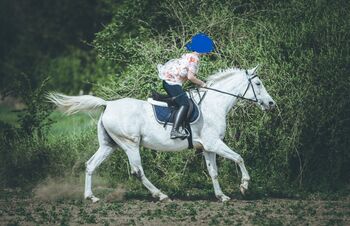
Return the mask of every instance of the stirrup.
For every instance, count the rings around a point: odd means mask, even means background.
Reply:
[[[182,133],[178,131],[174,130],[175,131],[171,131],[170,136],[171,139],[175,139],[179,138],[183,140],[184,139],[188,137],[189,133],[187,131],[186,134]]]
[[[183,129],[183,130],[185,133],[187,135],[181,138],[183,140],[189,137],[190,135],[190,133],[187,128]]]

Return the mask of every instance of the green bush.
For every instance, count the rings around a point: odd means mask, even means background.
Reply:
[[[91,153],[87,149],[93,151],[97,145],[97,140],[92,140],[91,137],[95,137],[96,129],[91,129],[91,127],[86,127],[84,133],[76,134],[69,133],[59,134],[57,131],[52,139],[51,125],[53,124],[52,115],[53,106],[45,99],[47,80],[44,81],[37,89],[33,89],[28,78],[24,75],[16,84],[17,93],[21,96],[26,107],[18,113],[18,126],[0,121],[0,135],[1,139],[0,146],[0,186],[19,187],[17,186],[29,188],[35,185],[35,183],[49,176],[62,176],[68,173],[72,174],[76,176],[84,169],[84,163]],[[70,125],[75,125],[71,122]]]
[[[92,91],[93,84],[109,75],[114,74],[118,67],[108,62],[97,59],[94,51],[86,51],[75,48],[72,48],[68,53],[60,56],[43,61],[41,64],[37,65],[36,73],[50,78],[47,87],[50,90],[54,90],[68,94],[76,95],[80,92],[87,94]]]
[[[163,63],[172,58],[178,57],[185,51],[184,46],[196,32],[204,32],[210,35],[215,41],[217,48],[214,56],[202,58],[199,76],[203,79],[219,70],[234,66],[244,68],[252,67],[260,63],[259,75],[278,105],[274,112],[264,113],[249,104],[242,103],[231,111],[228,120],[228,125],[225,141],[244,158],[252,179],[252,188],[281,193],[285,193],[298,188],[303,191],[320,191],[335,190],[342,187],[350,181],[348,175],[350,163],[347,134],[349,134],[349,102],[346,94],[349,89],[349,49],[348,34],[349,22],[348,5],[341,1],[289,1],[284,3],[270,1],[242,4],[241,0],[230,3],[219,1],[167,1],[152,9],[153,17],[146,18],[142,15],[116,15],[113,21],[97,34],[94,43],[100,57],[123,65],[123,70],[99,83],[95,92],[102,97],[113,99],[127,96],[136,98],[145,99],[153,88],[161,89],[160,81],[157,77],[156,64]],[[157,153],[142,150],[146,173],[152,181],[175,193],[195,187],[208,187],[210,183],[202,158],[195,157],[193,152],[171,153]],[[235,191],[239,178],[233,163],[219,158],[220,177],[224,190]],[[123,152],[118,152],[112,158],[116,161],[125,163],[102,166],[112,180],[123,180],[127,175],[127,164]],[[126,29],[129,21],[133,21],[132,26]],[[156,29],[157,25],[167,29]],[[163,20],[164,24],[154,24]]]
[[[96,130],[90,128],[84,133],[77,135],[62,135],[56,136],[54,140],[43,139],[36,136],[30,136],[18,133],[18,129],[14,129],[9,125],[1,122],[0,127],[0,134],[3,138],[0,147],[0,174],[1,182],[0,186],[13,187],[19,187],[30,188],[36,185],[36,183],[44,179],[48,176],[57,177],[63,177],[68,175],[75,176],[79,176],[81,172],[85,170],[85,162],[92,155],[98,143],[91,137],[95,137]]]
[[[108,99],[127,97],[145,99],[153,89],[161,90],[161,83],[157,76],[156,65],[185,53],[185,45],[196,32],[205,32],[215,40],[216,48],[214,55],[202,57],[199,76],[202,80],[221,69],[232,67],[250,68],[260,63],[259,76],[278,105],[275,111],[266,113],[242,100],[228,115],[225,142],[243,157],[252,179],[251,188],[254,192],[268,192],[276,194],[291,194],[297,191],[332,191],[346,187],[349,183],[350,162],[349,143],[349,80],[350,45],[348,41],[350,25],[349,4],[345,1],[306,0],[274,1],[221,1],[217,0],[185,1],[150,1],[132,0],[115,4],[108,0],[104,4],[111,5],[110,10],[114,15],[112,21],[96,34],[93,43],[96,52],[89,52],[72,48],[67,54],[43,60],[36,70],[38,74],[52,77],[47,86],[74,95],[81,89],[85,92],[92,90],[95,95]],[[56,175],[67,173],[80,174],[84,169],[84,164],[97,149],[96,130],[86,127],[86,133],[71,135],[66,134],[47,138],[48,115],[50,111],[35,93],[35,86],[31,95],[27,96],[27,111],[21,119],[20,124],[29,131],[26,136],[16,128],[1,122],[1,135],[4,141],[0,145],[0,174],[3,185],[21,185],[39,180],[49,174]],[[202,156],[190,151],[175,153],[164,153],[142,149],[141,154],[146,174],[153,183],[169,194],[185,195],[189,193],[206,194],[214,192]],[[124,183],[132,190],[145,191],[141,183],[131,177],[129,164],[125,152],[118,150],[97,171],[107,178],[111,184]],[[219,179],[225,192],[230,193],[237,192],[241,174],[233,162],[218,157]]]

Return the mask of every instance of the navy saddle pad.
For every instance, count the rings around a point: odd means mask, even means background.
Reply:
[[[174,122],[174,118],[175,114],[172,114],[172,111],[176,111],[177,110],[173,107],[167,107],[155,105],[153,105],[153,109],[157,120],[159,123],[164,124],[166,121],[168,124],[172,124]],[[199,109],[197,105],[193,103],[192,99],[193,107],[192,113],[191,113],[189,122],[192,123],[196,122],[199,117],[200,117],[200,113]]]

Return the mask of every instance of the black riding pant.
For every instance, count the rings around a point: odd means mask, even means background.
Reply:
[[[169,96],[174,97],[176,97],[175,101],[178,105],[179,107],[182,106],[183,106],[188,109],[189,105],[189,99],[187,95],[183,90],[181,85],[176,85],[178,84],[172,85],[169,84],[163,80],[163,87]]]

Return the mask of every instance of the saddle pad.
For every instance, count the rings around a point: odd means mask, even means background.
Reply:
[[[156,118],[159,123],[164,124],[167,120],[168,122],[168,124],[172,124],[174,121],[174,114],[172,114],[172,111],[174,111],[174,108],[167,107],[154,105],[153,106],[154,113]],[[194,123],[197,121],[200,116],[200,112],[198,107],[195,103],[193,106],[193,110],[190,117],[190,124]]]

